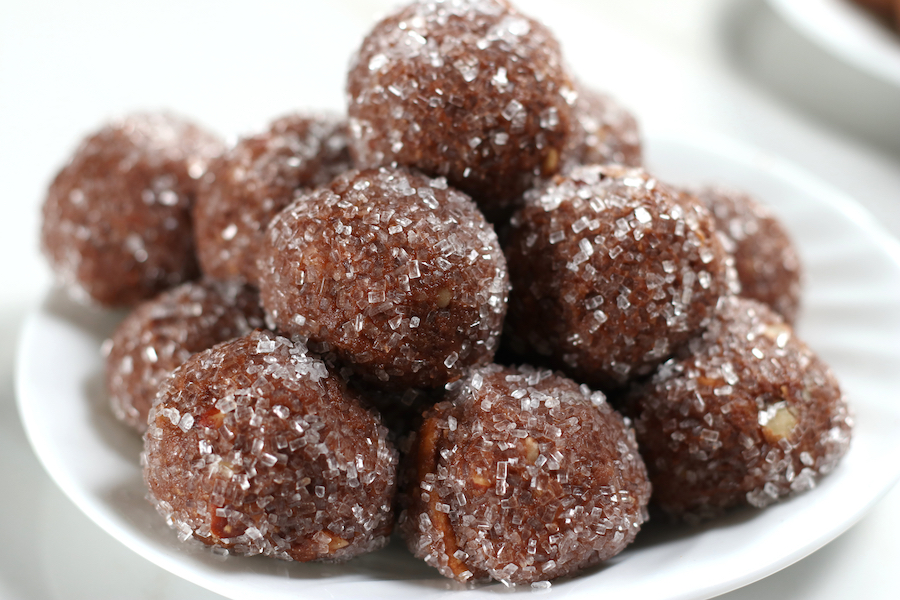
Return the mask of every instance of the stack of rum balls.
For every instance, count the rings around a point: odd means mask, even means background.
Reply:
[[[225,554],[262,554],[295,561],[341,561],[383,547],[395,526],[414,554],[453,580],[542,585],[617,555],[635,538],[652,502],[674,518],[697,522],[744,503],[759,507],[811,487],[834,467],[849,445],[851,419],[834,375],[791,330],[799,303],[799,258],[781,226],[766,209],[742,193],[715,188],[684,190],[663,183],[643,169],[636,120],[610,97],[587,88],[570,74],[551,31],[502,0],[419,0],[377,23],[354,57],[348,77],[348,116],[291,114],[227,148],[214,136],[171,115],[135,115],[110,124],[84,142],[49,188],[41,238],[45,253],[72,296],[103,306],[134,308],[105,345],[109,398],[117,417],[144,435],[142,462],[150,499],[181,539],[195,538]]]

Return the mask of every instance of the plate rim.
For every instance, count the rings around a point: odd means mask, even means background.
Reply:
[[[893,33],[879,22],[876,16],[868,14],[863,8],[844,0],[767,0],[770,6],[797,31],[833,56],[848,65],[886,83],[900,87],[900,31]],[[844,17],[843,23],[850,24],[842,28],[843,36],[836,36],[830,24],[840,17]],[[810,7],[818,18],[810,19]]]

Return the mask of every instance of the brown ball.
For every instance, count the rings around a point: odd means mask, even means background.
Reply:
[[[741,285],[741,295],[767,304],[789,323],[794,323],[799,309],[801,292],[801,266],[799,254],[783,226],[769,209],[745,193],[720,187],[706,187],[695,193],[713,215],[717,228],[722,235],[725,249],[734,256],[737,275]]]
[[[444,179],[431,179],[402,170],[383,168],[379,170],[350,171],[338,177],[329,186],[301,196],[272,221],[261,257],[260,297],[268,315],[280,330],[308,338],[316,350],[334,355],[344,372],[385,388],[436,387],[459,377],[466,367],[490,362],[496,350],[506,308],[508,285],[506,263],[494,232],[469,197],[448,187]]]
[[[58,278],[76,300],[108,306],[132,306],[168,288],[199,276],[194,250],[191,215],[198,180],[205,173],[208,162],[222,151],[222,145],[216,137],[183,120],[164,114],[138,114],[116,121],[84,140],[73,156],[52,182],[44,204],[41,237],[42,248]]]
[[[151,410],[142,461],[151,501],[183,541],[191,537],[238,554],[262,554],[288,560],[345,560],[385,545],[392,526],[392,504],[396,478],[397,455],[376,415],[362,408],[358,400],[320,360],[307,354],[306,346],[262,330],[191,356],[163,385],[158,401]]]
[[[795,336],[790,326],[766,306],[754,300],[732,297],[723,300],[717,315],[703,335],[695,339],[677,356],[661,366],[648,382],[629,393],[629,413],[634,415],[638,441],[654,486],[654,502],[671,515],[693,521],[717,515],[725,509],[742,504],[763,507],[787,495],[813,488],[818,478],[832,471],[849,446],[852,422],[847,405],[831,369]]]
[[[581,84],[578,87],[578,99],[574,106],[573,130],[563,160],[565,167],[570,168],[580,165],[601,164],[618,164],[635,167],[642,166],[642,148],[638,124],[634,116],[611,96],[591,89]]]
[[[893,21],[895,10],[900,14],[900,4],[895,0],[852,0],[856,3],[887,21]]]
[[[140,304],[120,324],[104,346],[106,357],[106,385],[113,412],[117,418],[142,434],[146,429],[148,413],[162,381],[193,354],[221,342],[247,334],[254,329],[264,327],[263,312],[256,292],[239,284],[210,281],[184,283]]]
[[[448,393],[448,398],[426,413],[405,463],[399,527],[414,554],[439,570],[444,576],[462,581],[490,578],[510,584],[537,582],[567,575],[614,556],[633,540],[645,518],[651,488],[631,428],[606,402],[603,395],[556,374],[527,367],[509,368],[491,365],[474,369]]]
[[[352,150],[360,165],[370,167],[394,163],[418,169],[432,176],[446,176],[450,184],[471,195],[491,219],[502,212],[539,178],[558,172],[572,122],[572,106],[578,96],[563,64],[558,42],[544,25],[517,12],[504,0],[465,1],[449,3],[423,0],[414,2],[378,23],[365,39],[353,62],[348,81],[349,112],[353,137]]]
[[[636,376],[647,374],[703,328],[720,297],[729,290],[728,257],[715,233],[710,214],[696,199],[661,183],[643,170],[614,166],[581,166],[528,194],[525,207],[513,218],[507,249],[512,287],[507,329],[512,347],[519,352],[535,354],[587,385],[610,389],[620,387]]]
[[[201,182],[194,211],[195,235],[200,266],[206,275],[223,280],[239,280],[256,284],[256,253],[264,238],[265,228],[274,216],[292,201],[300,188],[312,188],[326,184],[338,174],[350,168],[347,125],[344,120],[328,115],[308,115],[292,114],[274,121],[266,132],[242,139],[210,165],[209,173]]]

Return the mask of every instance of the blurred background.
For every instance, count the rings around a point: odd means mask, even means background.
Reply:
[[[0,598],[211,598],[216,597],[149,564],[92,524],[56,489],[30,451],[14,406],[13,380],[15,345],[21,323],[52,283],[36,243],[44,189],[82,137],[111,117],[136,110],[172,109],[229,137],[251,132],[284,113],[303,108],[344,109],[344,74],[351,55],[374,20],[398,3],[379,0],[208,1],[135,3],[0,0],[0,207],[5,211],[0,246],[3,268],[0,289],[0,484],[0,527],[5,540],[0,551]],[[900,236],[900,38],[841,0],[517,0],[518,7],[554,29],[575,72],[593,87],[612,94],[636,115],[644,132],[688,137],[712,132],[748,143],[764,153],[787,159],[868,208],[894,236]],[[891,533],[900,531],[900,490],[894,489],[867,517],[833,543],[780,573],[723,597],[733,600],[762,598],[839,599],[862,593],[871,598],[894,598],[900,590],[892,569],[900,560],[900,548]],[[878,38],[870,49],[867,36]]]

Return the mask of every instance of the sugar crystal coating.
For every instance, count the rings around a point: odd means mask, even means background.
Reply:
[[[507,330],[514,350],[538,355],[579,381],[601,388],[618,388],[635,376],[647,374],[702,328],[710,316],[719,298],[729,290],[729,258],[716,235],[710,214],[696,199],[659,182],[643,170],[611,165],[578,167],[526,195],[526,206],[514,216],[506,249],[512,286]]]
[[[308,338],[312,348],[327,355],[333,354],[344,371],[386,388],[437,387],[459,376],[467,366],[490,362],[496,349],[506,309],[508,282],[506,263],[493,229],[467,196],[449,187],[443,178],[431,179],[403,170],[382,168],[377,170],[349,171],[335,179],[330,185],[301,196],[272,221],[261,257],[260,297],[268,315],[280,330]]]
[[[505,0],[421,0],[412,3],[378,23],[364,41],[353,61],[348,80],[348,112],[351,119],[352,149],[361,166],[370,167],[395,163],[415,168],[433,176],[446,176],[450,184],[472,195],[490,218],[501,212],[539,177],[557,173],[562,153],[567,145],[576,93],[562,60],[558,42],[545,26],[513,9]]]
[[[151,410],[142,461],[152,503],[182,540],[193,538],[238,554],[262,554],[288,560],[345,560],[385,545],[393,524],[392,504],[396,478],[397,456],[378,417],[361,406],[356,396],[300,343],[265,331],[258,331],[191,356],[163,385],[157,402]]]
[[[574,106],[573,132],[570,136],[569,145],[563,154],[563,163],[567,166],[614,163],[633,167],[642,166],[642,146],[637,121],[629,111],[612,97],[579,84],[577,88],[578,98]]]
[[[194,250],[191,215],[198,180],[205,173],[208,162],[222,151],[220,140],[191,123],[167,114],[137,114],[113,122],[84,140],[51,184],[43,206],[41,245],[57,277],[72,297],[80,301],[108,306],[131,306],[181,282],[195,278],[199,273]]]
[[[220,279],[239,279],[253,284],[256,280],[256,253],[262,242],[266,226],[275,215],[292,201],[298,188],[313,188],[327,183],[341,172],[350,168],[347,125],[345,121],[330,115],[292,114],[275,120],[265,132],[243,138],[210,165],[209,173],[201,180],[194,212],[196,244],[201,268],[206,275]]]
[[[798,252],[781,223],[768,208],[745,193],[722,187],[706,187],[697,191],[696,195],[712,213],[726,249],[735,257],[735,267],[741,286],[741,296],[761,301],[768,305],[790,323],[794,323],[799,308],[801,292],[801,264]]]
[[[106,385],[113,411],[117,418],[142,433],[146,430],[148,413],[162,381],[193,354],[221,342],[244,335],[264,326],[263,314],[257,293],[241,284],[202,280],[182,284],[138,305],[119,325],[104,347],[106,354]]]
[[[648,382],[629,393],[629,413],[634,415],[638,440],[654,486],[653,501],[673,516],[695,521],[714,516],[729,507],[747,504],[761,508],[788,495],[813,488],[820,477],[832,471],[849,447],[853,419],[835,377],[825,363],[796,336],[789,325],[765,305],[750,299],[730,297],[722,300],[718,313],[706,331],[660,368]]]
[[[471,370],[464,379],[450,386],[447,398],[426,413],[403,466],[400,529],[413,553],[448,577],[462,581],[490,578],[510,584],[544,581],[573,573],[616,555],[631,542],[645,520],[650,485],[629,424],[609,406],[602,395],[550,371],[489,365]]]

